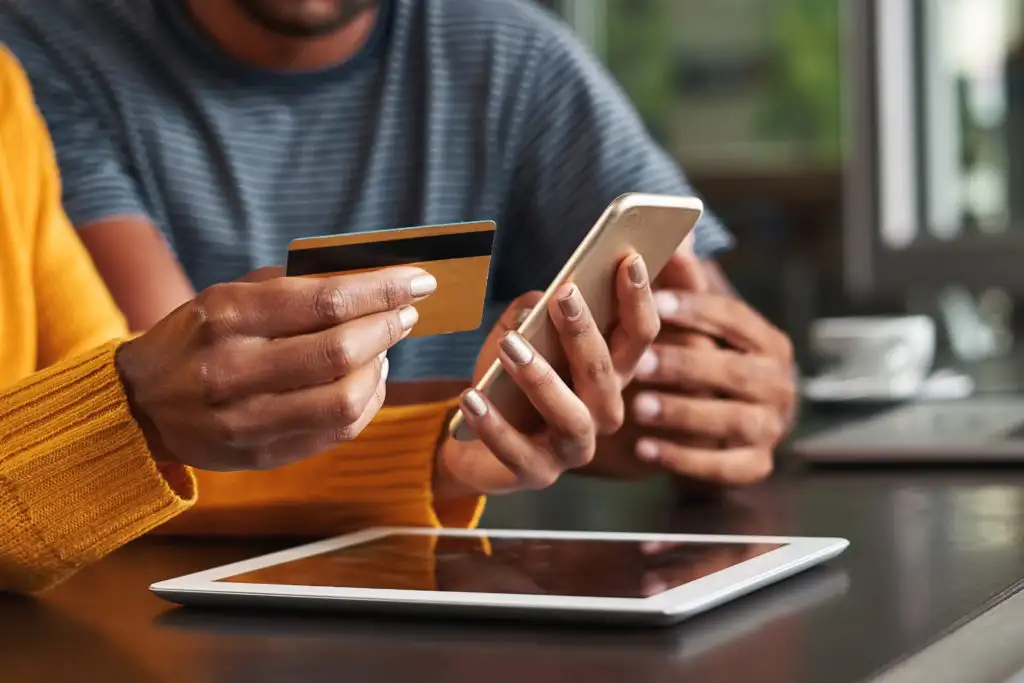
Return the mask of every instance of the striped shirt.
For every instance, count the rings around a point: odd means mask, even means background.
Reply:
[[[281,263],[291,239],[316,235],[490,219],[499,224],[484,324],[478,332],[406,340],[390,353],[394,379],[467,378],[486,330],[507,302],[527,290],[544,289],[611,199],[628,191],[693,194],[677,164],[652,141],[619,87],[562,22],[527,0],[384,0],[373,33],[359,53],[343,64],[317,72],[296,74],[258,70],[230,58],[193,25],[182,0],[0,0],[0,36],[27,69],[55,145],[63,177],[65,208],[78,228],[114,215],[145,215],[161,230],[197,288],[232,279],[260,266]],[[697,228],[696,249],[705,257],[729,246],[731,237],[709,214]]]

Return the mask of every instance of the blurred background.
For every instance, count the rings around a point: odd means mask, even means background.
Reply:
[[[998,355],[1011,349],[1015,324],[1013,300],[1024,290],[1024,103],[1024,0],[550,0],[543,3],[562,16],[613,72],[640,111],[653,135],[675,154],[699,190],[739,238],[739,247],[722,262],[741,294],[793,337],[802,365],[809,363],[807,339],[810,322],[819,317],[862,314],[930,313],[941,330],[985,329],[975,355]]]

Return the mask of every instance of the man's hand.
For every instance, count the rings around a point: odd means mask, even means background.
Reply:
[[[406,267],[353,275],[314,279],[274,277],[275,271],[261,271],[242,281],[210,287],[160,321],[149,332],[121,346],[116,362],[134,411],[157,460],[174,461],[208,470],[263,469],[280,466],[322,452],[337,443],[355,438],[379,411],[384,399],[387,370],[386,351],[406,335],[418,319],[413,303],[434,292],[436,280],[421,269]]]
[[[547,487],[565,471],[587,465],[593,459],[597,435],[615,433],[622,425],[625,413],[622,389],[633,379],[639,361],[661,328],[645,264],[638,255],[625,258],[618,269],[616,281],[620,321],[606,342],[576,286],[566,284],[551,301],[548,311],[557,329],[570,369],[572,390],[515,330],[524,311],[537,303],[541,295],[535,292],[520,297],[502,318],[485,343],[478,361],[474,381],[478,380],[497,356],[544,420],[544,425],[536,433],[522,433],[513,428],[487,399],[474,389],[464,393],[459,402],[468,424],[480,440],[467,443],[448,438],[440,449],[434,487],[439,496],[453,497]]]
[[[721,484],[750,484],[766,478],[773,469],[773,450],[791,425],[796,402],[792,345],[787,337],[741,300],[730,293],[710,291],[703,264],[686,248],[677,253],[654,287],[663,327],[662,335],[640,362],[630,413],[640,435],[635,444],[635,456],[644,462],[653,463],[689,478]]]

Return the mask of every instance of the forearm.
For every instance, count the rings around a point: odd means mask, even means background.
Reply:
[[[190,472],[184,467],[159,468],[150,455],[144,438],[132,417],[114,363],[115,343],[37,373],[0,394],[0,591],[31,592],[48,587],[188,508],[195,500],[196,491]]]
[[[174,255],[156,228],[146,218],[131,216],[108,218],[80,229],[80,236],[102,277],[133,331],[146,331],[195,295],[194,288]]]

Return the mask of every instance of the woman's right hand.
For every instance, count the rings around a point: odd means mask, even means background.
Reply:
[[[387,370],[386,350],[405,337],[419,318],[413,304],[434,292],[436,280],[419,268],[403,267],[324,278],[277,278],[260,281],[241,281],[210,287],[166,317],[145,334],[121,346],[116,362],[135,416],[146,435],[155,458],[215,471],[274,468],[320,453],[338,443],[355,438],[379,410],[384,401]]]

